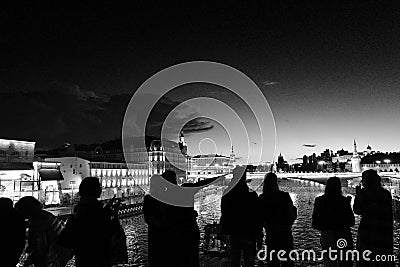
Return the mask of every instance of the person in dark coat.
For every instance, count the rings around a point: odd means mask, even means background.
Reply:
[[[180,186],[177,185],[177,181],[176,172],[167,169],[161,176],[168,182],[164,188],[165,192],[163,196],[164,205],[162,211],[164,215],[163,219],[163,223],[167,229],[168,238],[171,250],[169,252],[174,261],[174,267],[196,267],[200,266],[199,255],[200,231],[197,222],[197,212],[194,208],[194,199],[195,195],[198,191],[219,179],[223,179],[223,176],[211,178],[194,183],[185,183]]]
[[[271,172],[265,175],[263,186],[263,193],[259,196],[260,206],[260,211],[262,219],[262,224],[266,233],[265,239],[268,251],[275,250],[276,252],[280,250],[286,251],[284,257],[288,259],[287,261],[280,261],[277,257],[277,253],[272,254],[272,259],[267,253],[267,261],[269,262],[269,266],[293,266],[293,262],[289,258],[289,253],[293,248],[293,243],[292,226],[297,216],[297,210],[293,203],[289,193],[281,191],[278,186],[278,182],[276,174]]]
[[[221,200],[221,218],[220,220],[222,233],[228,235],[231,249],[231,267],[240,267],[242,251],[243,252],[244,264],[245,267],[253,267],[255,263],[256,249],[256,241],[262,232],[259,214],[258,196],[256,192],[250,190],[246,182],[246,169],[243,167],[236,167],[233,171],[233,176],[230,185]]]
[[[60,238],[59,243],[74,250],[76,267],[83,267],[91,266],[96,267],[107,267],[112,265],[111,250],[111,241],[113,232],[115,228],[111,219],[112,215],[111,210],[103,208],[103,204],[98,199],[101,193],[101,188],[98,178],[94,177],[88,177],[83,179],[79,187],[80,202],[74,207],[74,214],[69,218]]]
[[[25,267],[33,264],[36,267],[64,267],[72,257],[71,251],[62,247],[58,243],[58,237],[63,228],[62,222],[55,216],[49,212],[43,210],[42,204],[35,198],[31,196],[24,196],[15,205],[15,209],[21,216],[29,221],[28,238],[28,245],[26,249],[28,255],[24,263]]]
[[[174,266],[174,259],[172,259],[170,250],[171,246],[168,234],[167,226],[165,223],[165,204],[161,201],[162,197],[162,194],[165,194],[166,184],[167,181],[159,175],[153,175],[150,180],[150,189],[149,194],[145,195],[143,205],[143,213],[145,221],[148,226],[148,266],[151,267]]]
[[[327,250],[330,248],[336,250],[343,250],[344,254],[348,250],[354,249],[350,227],[354,226],[355,220],[353,212],[351,208],[351,197],[343,197],[341,189],[341,182],[339,178],[335,177],[331,177],[327,181],[324,194],[316,198],[312,218],[312,227],[320,231],[321,235],[320,244],[321,242],[322,249]],[[352,259],[332,261],[325,254],[324,261],[325,266],[353,266]]]
[[[15,212],[13,205],[13,201],[8,198],[0,198],[0,229],[2,229],[2,235],[0,241],[0,256],[1,266],[8,267],[12,266],[15,267],[19,260],[25,246],[25,234],[26,232],[24,219]]]
[[[393,254],[393,225],[392,198],[390,192],[382,187],[380,177],[375,170],[367,170],[362,173],[362,189],[357,185],[355,199],[353,208],[355,213],[361,215],[361,219],[357,236],[357,249],[360,251],[368,250],[373,251],[369,258],[373,258],[377,255],[386,255]],[[377,266],[375,262],[362,262],[357,266]],[[394,266],[394,264],[387,262],[386,264],[382,263],[378,266]]]

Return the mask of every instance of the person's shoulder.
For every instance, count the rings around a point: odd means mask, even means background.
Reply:
[[[249,191],[249,195],[251,195],[253,197],[257,197],[258,199],[258,195],[256,191],[250,189]]]
[[[289,192],[281,191],[279,189],[278,193],[279,192],[280,197],[287,199],[291,199]]]
[[[46,210],[43,209],[40,211],[40,215],[44,218],[48,219],[52,219],[56,217],[54,214]]]
[[[317,206],[324,202],[326,200],[326,196],[324,195],[319,195],[321,196],[317,196],[314,201],[314,205]]]
[[[250,198],[254,201],[258,201],[258,195],[256,191],[251,190],[248,194]]]
[[[384,188],[382,188],[383,196],[384,194],[385,198],[390,198],[391,200],[392,196],[390,192],[388,192],[390,191]]]

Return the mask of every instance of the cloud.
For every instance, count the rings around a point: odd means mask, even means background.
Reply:
[[[177,129],[182,129],[186,135],[202,132],[210,130],[214,127],[208,119],[200,117],[195,108],[187,104],[183,104],[179,101],[174,101],[169,98],[164,96],[160,100],[153,108],[147,121],[146,128],[146,134],[159,137],[162,128],[166,138],[173,140],[179,137],[171,134],[175,134]],[[164,124],[168,115],[169,117],[168,124]],[[180,104],[179,108],[173,109]]]
[[[265,86],[275,85],[279,83],[278,82],[270,81],[266,81],[268,80],[260,82]]]
[[[121,136],[121,127],[125,109],[130,99],[130,95],[106,96],[97,95],[94,91],[84,89],[75,84],[67,84],[58,82],[54,82],[45,86],[40,90],[25,92],[8,92],[0,93],[0,114],[2,114],[3,121],[1,137],[8,138],[37,141],[40,148],[53,147],[67,141],[73,143],[89,143],[103,141]]]
[[[101,142],[120,137],[122,133],[122,125],[126,109],[132,96],[131,94],[108,95],[99,95],[96,91],[83,88],[76,84],[70,84],[59,82],[54,82],[48,84],[39,90],[24,92],[18,92],[8,91],[0,93],[0,113],[2,117],[1,138],[28,140],[36,141],[39,148],[52,148],[65,142],[85,144]],[[211,130],[214,126],[198,116],[195,109],[189,106],[184,106],[171,114],[173,123],[169,127],[184,127],[185,132],[189,134]],[[160,136],[162,126],[166,117],[180,102],[163,97],[154,107],[149,117],[146,134]]]
[[[312,148],[318,146],[315,144],[303,144],[304,147],[307,147]]]
[[[197,118],[190,121],[185,125],[183,129],[184,133],[189,133],[187,134],[203,132],[208,131],[214,128],[214,127],[209,120],[201,118]]]

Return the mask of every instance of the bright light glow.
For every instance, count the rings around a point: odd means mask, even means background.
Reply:
[[[215,164],[215,167],[219,167],[219,164]]]
[[[319,161],[318,164],[321,165],[325,164],[325,161]]]
[[[377,160],[376,162],[377,164],[381,164],[381,161]]]
[[[392,161],[390,159],[386,159],[383,161],[387,164],[388,164]]]

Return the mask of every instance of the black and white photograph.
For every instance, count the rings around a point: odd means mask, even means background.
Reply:
[[[52,1],[13,2],[0,8],[0,267],[379,267],[400,267],[400,3],[368,0],[339,2],[306,1],[216,2],[192,1],[98,1],[94,2]]]

